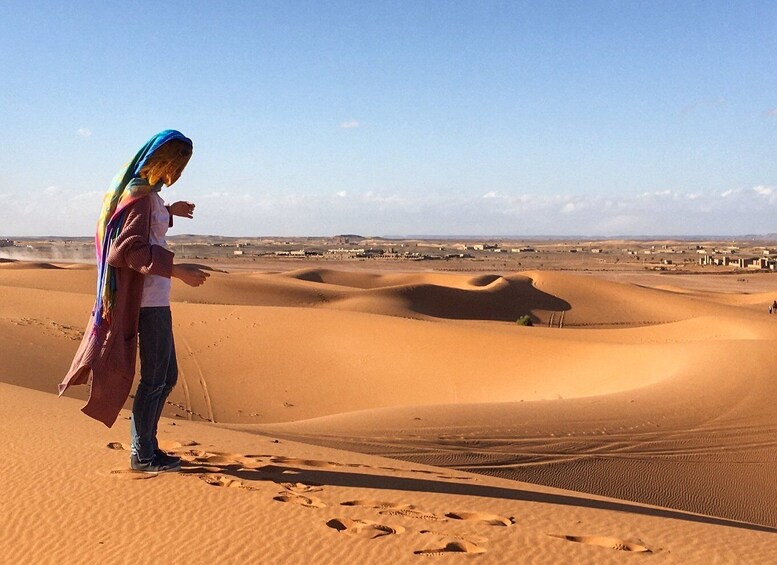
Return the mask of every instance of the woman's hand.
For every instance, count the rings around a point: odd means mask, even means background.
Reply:
[[[190,202],[184,201],[177,201],[169,206],[170,215],[177,216],[193,219],[193,215],[195,204]]]
[[[210,275],[210,274],[204,271],[197,265],[183,264],[175,264],[173,266],[171,276],[179,279],[189,286],[196,287],[202,285]]]

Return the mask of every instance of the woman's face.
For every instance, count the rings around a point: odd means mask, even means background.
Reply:
[[[139,172],[139,176],[148,180],[150,184],[154,185],[160,182],[164,182],[168,186],[174,184],[180,177],[190,158],[192,153],[192,146],[177,140],[173,140],[164,144],[155,151],[148,159]]]
[[[168,163],[166,167],[163,176],[165,183],[168,187],[177,182],[191,157],[191,151],[187,154],[179,157],[173,161]]]

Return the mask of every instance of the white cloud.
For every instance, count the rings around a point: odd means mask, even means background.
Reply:
[[[777,203],[777,190],[772,186],[766,186],[760,185],[752,188],[753,192],[759,197],[766,200],[769,204],[773,204]]]
[[[777,232],[777,186],[764,184],[747,188],[737,187],[722,191],[657,191],[644,194],[566,194],[490,192],[469,194],[422,191],[361,191],[352,189],[323,193],[257,193],[224,191],[187,194],[183,198],[197,203],[196,220],[177,222],[173,233],[206,233],[228,235],[320,235],[349,232],[371,235],[415,234],[480,235],[597,235],[601,236],[636,235],[735,235]],[[4,235],[90,235],[102,201],[103,191],[81,192],[63,185],[54,185],[27,193],[0,189],[0,224]],[[179,198],[172,192],[163,195],[167,200]],[[53,195],[57,200],[57,207],[50,206]]]
[[[777,116],[777,108],[774,108],[774,109],[767,111],[766,114],[772,116]]]
[[[360,122],[356,120],[350,120],[341,123],[340,126],[341,129],[352,129],[360,127]]]
[[[76,132],[76,134],[80,137],[89,137],[92,135],[92,131],[89,129],[84,127],[80,127]]]

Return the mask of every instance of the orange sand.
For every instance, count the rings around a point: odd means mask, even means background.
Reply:
[[[184,473],[141,479],[126,471],[128,423],[124,417],[110,430],[79,413],[86,388],[72,390],[80,400],[55,398],[54,392],[76,349],[93,300],[95,272],[87,266],[0,263],[0,425],[4,440],[0,468],[6,489],[6,510],[0,519],[0,562],[122,562],[149,542],[168,562],[411,563],[428,553],[469,553],[481,563],[601,563],[626,561],[638,550],[657,563],[771,563],[777,561],[777,423],[777,316],[765,312],[777,293],[777,278],[753,292],[721,291],[679,278],[650,277],[617,283],[600,277],[548,272],[507,274],[375,273],[314,269],[284,273],[213,273],[206,286],[196,290],[174,283],[173,311],[181,377],[168,409],[162,439],[186,460]],[[516,317],[531,313],[535,327],[518,327]],[[170,511],[162,516],[149,500]]]

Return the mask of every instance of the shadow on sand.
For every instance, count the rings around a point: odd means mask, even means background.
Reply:
[[[385,474],[371,474],[348,471],[344,472],[315,469],[305,469],[289,466],[270,464],[254,468],[246,468],[237,464],[211,465],[185,464],[181,472],[185,474],[198,474],[218,472],[224,475],[245,481],[270,481],[280,484],[292,480],[310,485],[322,486],[326,485],[357,488],[448,494],[531,502],[612,511],[705,524],[731,527],[762,532],[777,533],[777,528],[764,525],[755,524],[657,507],[641,505],[627,502],[609,501],[570,495],[547,493],[525,490],[416,478],[399,477]]]

